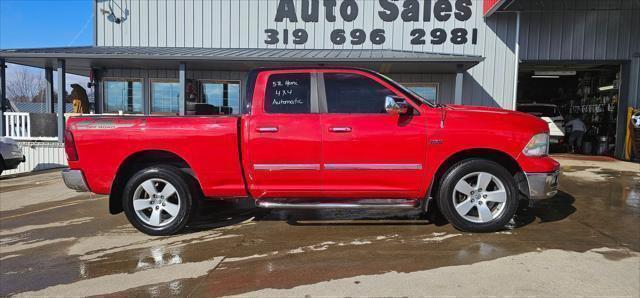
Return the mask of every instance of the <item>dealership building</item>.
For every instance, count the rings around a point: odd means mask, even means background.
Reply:
[[[241,113],[246,72],[253,68],[281,66],[351,66],[369,68],[384,74],[414,90],[425,98],[442,103],[490,106],[508,109],[523,109],[553,118],[581,117],[589,128],[582,147],[586,154],[614,155],[619,158],[629,158],[629,137],[635,132],[628,126],[629,108],[638,108],[640,93],[640,0],[258,0],[94,0],[94,45],[85,47],[0,50],[1,62],[45,68],[48,82],[48,110],[53,113],[64,109],[52,90],[65,90],[64,73],[90,76],[95,94],[94,113],[113,114],[184,115],[197,114],[198,104],[210,104],[214,114],[236,114]],[[64,122],[63,113],[58,113],[57,137],[61,139]],[[4,134],[14,129],[8,121],[2,121]]]

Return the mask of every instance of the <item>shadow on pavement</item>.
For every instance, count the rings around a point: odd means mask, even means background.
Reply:
[[[332,209],[310,210],[270,210],[256,208],[252,202],[242,201],[231,202],[220,200],[221,201],[202,202],[197,216],[192,220],[186,233],[222,227],[236,224],[247,220],[262,221],[281,221],[293,226],[364,226],[423,225],[434,224],[438,226],[448,225],[448,221],[437,211],[426,213],[422,212],[418,209],[412,210],[348,210]],[[517,228],[525,226],[534,222],[538,219],[540,223],[545,223],[559,221],[564,219],[577,211],[573,205],[575,198],[566,192],[559,191],[557,195],[552,198],[537,202],[533,207],[520,208],[514,218],[514,223],[510,228]]]
[[[554,197],[536,202],[533,206],[520,209],[516,214],[514,218],[516,228],[528,225],[538,219],[540,223],[546,223],[559,221],[565,219],[578,210],[572,205],[575,201],[573,196],[560,190]]]

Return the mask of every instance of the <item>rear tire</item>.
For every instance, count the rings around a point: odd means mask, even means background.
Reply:
[[[518,194],[515,180],[509,171],[502,166],[492,161],[481,159],[466,159],[452,166],[443,176],[438,193],[438,205],[445,218],[457,229],[469,232],[492,232],[503,229],[508,222],[513,218],[518,206]]]
[[[158,165],[146,168],[133,175],[126,184],[123,194],[123,209],[130,223],[137,229],[146,234],[154,236],[164,236],[178,233],[187,223],[192,213],[193,205],[193,193],[185,173],[172,166]]]

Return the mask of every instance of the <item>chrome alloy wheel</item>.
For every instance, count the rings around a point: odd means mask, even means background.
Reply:
[[[476,223],[486,223],[497,218],[504,212],[507,195],[505,187],[502,181],[492,174],[484,172],[473,172],[463,177],[456,183],[452,197],[456,212],[468,221]]]
[[[133,199],[133,208],[137,217],[145,223],[154,227],[161,227],[169,224],[175,220],[179,212],[181,203],[181,199],[176,189],[172,184],[165,180],[157,178],[153,178],[145,181],[136,188]]]

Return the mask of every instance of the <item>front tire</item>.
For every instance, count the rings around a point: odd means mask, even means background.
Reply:
[[[177,168],[170,166],[158,166],[149,167],[139,171],[130,178],[125,187],[123,194],[123,209],[130,223],[137,229],[146,234],[154,236],[162,236],[175,234],[186,225],[192,212],[193,201],[192,194],[186,175]]]
[[[502,166],[492,161],[480,159],[468,159],[453,165],[443,176],[438,194],[438,205],[442,213],[453,226],[459,230],[471,232],[492,232],[503,229],[508,222],[513,218],[518,206],[518,194],[515,180],[512,174]]]

